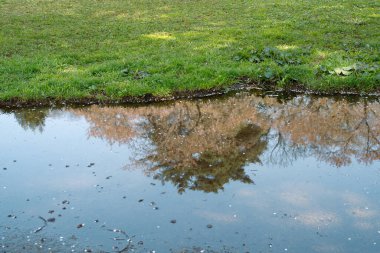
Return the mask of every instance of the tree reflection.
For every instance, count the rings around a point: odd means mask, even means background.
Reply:
[[[253,183],[252,179],[245,173],[244,166],[247,163],[253,163],[260,162],[259,157],[265,149],[267,145],[266,140],[261,139],[265,132],[261,127],[251,123],[237,123],[236,127],[227,132],[213,132],[217,126],[211,126],[208,129],[207,124],[198,125],[188,129],[184,124],[171,125],[174,123],[168,123],[170,117],[162,119],[149,120],[155,128],[150,135],[151,140],[156,144],[156,151],[144,158],[143,161],[155,165],[150,167],[148,173],[153,173],[155,178],[167,182],[171,182],[177,187],[179,192],[183,192],[187,189],[196,190],[201,190],[207,192],[216,192],[231,180],[246,183]],[[215,133],[219,133],[218,137]]]
[[[273,97],[258,97],[250,95],[241,95],[218,100],[180,101],[166,105],[146,106],[131,108],[94,106],[72,111],[75,115],[83,115],[90,123],[89,135],[107,140],[110,143],[133,143],[134,138],[147,140],[150,144],[143,144],[135,147],[144,158],[135,160],[134,165],[143,165],[147,174],[165,182],[172,182],[181,193],[187,189],[209,192],[216,192],[231,180],[252,183],[252,179],[245,173],[244,166],[248,163],[260,163],[260,158],[265,157],[265,162],[288,165],[299,157],[312,156],[336,166],[343,166],[351,163],[353,158],[360,162],[369,163],[380,158],[380,123],[379,118],[380,106],[379,102],[369,102],[364,99],[358,103],[353,103],[344,99],[338,100],[330,98],[315,98],[304,96],[296,97],[283,101]]]
[[[377,102],[370,103],[366,100],[363,100],[359,103],[351,103],[346,100],[336,101],[330,98],[324,98],[312,99],[305,97],[301,97],[292,100],[276,111],[271,112],[273,119],[272,127],[278,131],[277,145],[273,148],[277,150],[278,158],[283,159],[289,159],[289,154],[293,152],[295,157],[300,154],[306,154],[311,155],[336,166],[341,166],[350,164],[353,157],[359,161],[367,163],[380,159],[380,122],[379,118],[380,104]]]
[[[22,109],[16,110],[13,112],[16,119],[16,120],[21,127],[25,129],[25,130],[30,129],[34,131],[37,130],[40,132],[42,132],[45,125],[45,121],[49,113],[49,109],[40,109],[28,108],[26,109]]]
[[[84,115],[91,124],[89,135],[106,139],[111,143],[125,143],[130,141],[135,137],[145,138],[153,143],[154,151],[144,146],[137,148],[143,153],[143,158],[135,161],[135,164],[144,165],[146,173],[163,182],[171,182],[177,187],[179,192],[183,192],[187,189],[209,192],[218,192],[229,180],[253,183],[252,179],[247,175],[244,169],[244,164],[260,162],[259,157],[267,147],[267,141],[265,137],[269,127],[262,124],[255,124],[255,117],[247,117],[246,111],[251,107],[247,103],[245,108],[240,106],[231,107],[235,101],[231,100],[212,103],[204,102],[178,102],[167,106],[153,107],[144,107],[125,109],[118,107],[103,108],[95,106],[74,112],[75,114]],[[225,106],[225,102],[230,103],[230,106]]]
[[[101,138],[112,144],[137,144],[132,140],[147,140],[134,146],[141,158],[134,161],[133,165],[143,165],[146,173],[165,182],[172,182],[181,193],[187,189],[217,192],[230,180],[252,183],[252,179],[245,173],[244,166],[248,163],[260,163],[260,157],[267,163],[276,163],[286,166],[300,157],[313,156],[320,160],[339,167],[350,164],[354,159],[360,162],[369,163],[380,158],[380,102],[364,99],[354,102],[343,99],[337,100],[332,98],[301,96],[282,101],[274,97],[259,97],[251,95],[239,95],[222,99],[194,101],[179,101],[164,105],[132,107],[107,107],[93,106],[69,110],[75,115],[85,117],[90,125],[88,133],[91,137]],[[18,123],[25,129],[43,131],[46,117],[51,114],[49,109],[24,109],[12,111]]]

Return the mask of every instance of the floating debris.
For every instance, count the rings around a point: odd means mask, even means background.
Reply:
[[[213,228],[213,225],[212,224],[208,224],[206,227],[209,229]]]
[[[80,224],[78,224],[77,227],[79,229],[84,227],[86,225],[82,223]]]
[[[174,219],[173,219],[169,221],[171,222],[169,223],[176,224],[177,221]]]
[[[44,223],[44,225],[39,227],[35,230],[32,232],[37,233],[43,230],[47,225],[47,220],[44,218],[40,216],[38,218],[42,220]]]

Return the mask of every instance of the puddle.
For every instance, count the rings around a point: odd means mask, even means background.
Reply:
[[[185,101],[156,105],[132,107],[113,107],[91,106],[79,108],[49,109],[29,109],[0,112],[0,252],[325,252],[380,252],[380,247],[380,124],[380,102],[364,99],[354,100],[302,96],[286,99],[274,97],[259,97],[245,92],[220,99]]]

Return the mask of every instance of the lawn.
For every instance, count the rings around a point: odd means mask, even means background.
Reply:
[[[0,101],[14,99],[31,100],[91,98],[102,99],[117,99],[127,96],[137,96],[149,93],[155,95],[164,96],[176,91],[196,90],[230,86],[242,78],[248,79],[257,84],[286,88],[295,85],[301,85],[309,89],[323,91],[357,91],[366,93],[380,90],[379,50],[380,42],[380,2],[371,0],[321,0],[317,1],[285,0],[93,0],[0,0]]]

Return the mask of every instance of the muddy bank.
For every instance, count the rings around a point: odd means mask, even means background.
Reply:
[[[271,95],[289,97],[301,94],[321,96],[341,96],[364,97],[380,97],[380,90],[374,91],[369,93],[365,93],[353,90],[322,91],[309,89],[304,86],[304,85],[296,83],[284,88],[280,88],[275,85],[275,83],[253,83],[249,78],[242,78],[232,86],[198,90],[177,91],[170,95],[166,96],[156,96],[149,93],[142,96],[127,96],[120,98],[112,99],[106,96],[99,96],[99,94],[92,96],[80,98],[64,99],[59,98],[47,97],[44,100],[24,99],[16,97],[8,100],[0,100],[0,108],[11,108],[34,107],[44,107],[48,106],[53,107],[60,107],[70,105],[84,105],[101,104],[106,105],[129,104],[140,104],[153,103],[177,100],[180,99],[193,99],[226,95],[235,93],[239,91],[248,91],[253,92],[259,96]]]

